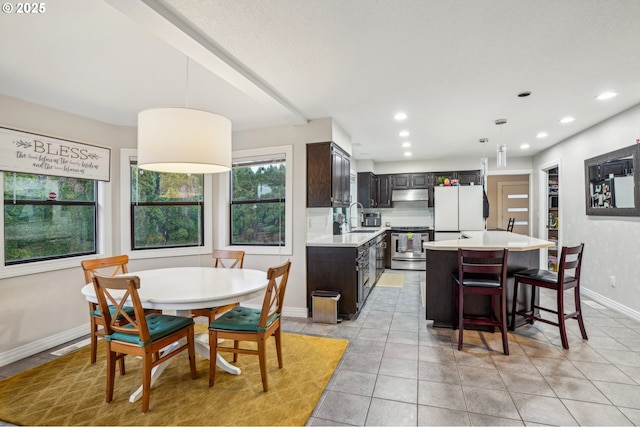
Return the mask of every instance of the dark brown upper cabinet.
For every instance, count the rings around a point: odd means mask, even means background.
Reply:
[[[307,207],[348,207],[350,203],[350,156],[333,142],[307,144]]]
[[[398,174],[392,175],[392,181],[391,185],[392,189],[424,189],[428,188],[429,182],[427,173],[416,173],[412,174]]]
[[[374,174],[370,172],[361,172],[357,174],[357,187],[358,191],[357,196],[357,201],[365,208],[374,208],[378,207],[378,177]]]

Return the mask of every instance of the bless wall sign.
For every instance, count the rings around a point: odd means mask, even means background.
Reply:
[[[0,127],[0,170],[5,171],[69,177],[106,181],[110,181],[110,149],[67,140],[14,130]],[[56,194],[48,196],[55,198]]]

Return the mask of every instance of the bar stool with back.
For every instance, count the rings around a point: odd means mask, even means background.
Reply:
[[[462,350],[463,344],[463,333],[465,325],[491,326],[500,329],[502,336],[503,351],[505,355],[509,355],[508,341],[506,301],[507,289],[507,272],[508,250],[480,250],[458,249],[458,271],[453,273],[454,295],[454,309],[458,322],[458,350]],[[485,295],[491,298],[491,311],[485,316],[466,317],[464,311],[464,295]],[[499,306],[496,312],[496,300]]]
[[[571,318],[576,319],[583,339],[588,340],[582,314],[580,299],[580,276],[584,243],[573,247],[562,247],[559,265],[557,274],[546,270],[532,269],[514,273],[515,281],[510,329],[515,330],[516,315],[524,317],[532,325],[536,320],[559,327],[562,345],[564,349],[569,349],[569,345],[566,331],[565,320]],[[555,310],[536,305],[535,300],[537,287],[550,289],[556,291],[556,301],[557,305]],[[517,296],[519,283],[532,286],[531,298],[528,310],[516,311]],[[564,301],[564,291],[574,288],[574,295],[575,311],[565,314]],[[557,322],[542,318],[537,310],[545,311],[557,315]]]
[[[509,232],[513,232],[513,230],[515,223],[515,218],[511,217],[508,221],[507,230]]]

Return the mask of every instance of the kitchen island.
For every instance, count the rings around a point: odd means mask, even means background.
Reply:
[[[427,242],[423,244],[426,254],[426,320],[433,320],[434,327],[445,327],[450,328],[457,327],[453,312],[454,302],[454,288],[452,282],[452,272],[457,271],[457,252],[459,248],[483,250],[509,249],[508,264],[507,309],[510,318],[513,295],[514,280],[513,275],[516,271],[533,268],[539,268],[539,249],[553,247],[555,243],[549,241],[505,231],[495,231],[478,231],[462,232],[458,239]],[[465,312],[474,315],[486,314],[490,309],[489,299],[473,295],[465,298]],[[531,295],[530,289],[523,286],[519,289],[517,309],[522,309]],[[516,324],[523,323],[521,318]]]

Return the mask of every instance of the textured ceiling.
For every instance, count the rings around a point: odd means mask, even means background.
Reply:
[[[411,0],[170,0],[56,0],[41,16],[0,15],[0,33],[3,55],[0,59],[0,93],[120,125],[135,125],[138,111],[150,107],[187,105],[227,115],[236,129],[300,123],[307,119],[331,117],[352,137],[355,157],[385,161],[404,160],[399,130],[409,129],[413,160],[476,156],[485,148],[477,140],[489,137],[489,148],[500,142],[508,143],[510,156],[533,154],[640,102],[640,0],[457,0],[449,1]],[[593,97],[607,89],[620,94],[607,102],[598,102]],[[410,116],[402,125],[391,118],[400,109]],[[573,124],[559,124],[560,117],[575,116]],[[507,124],[498,128],[493,121],[506,117]],[[546,139],[534,138],[540,130],[550,134]],[[521,142],[532,145],[528,152],[519,150]],[[531,91],[529,98],[516,97],[521,91]],[[623,136],[631,144],[640,134]]]

